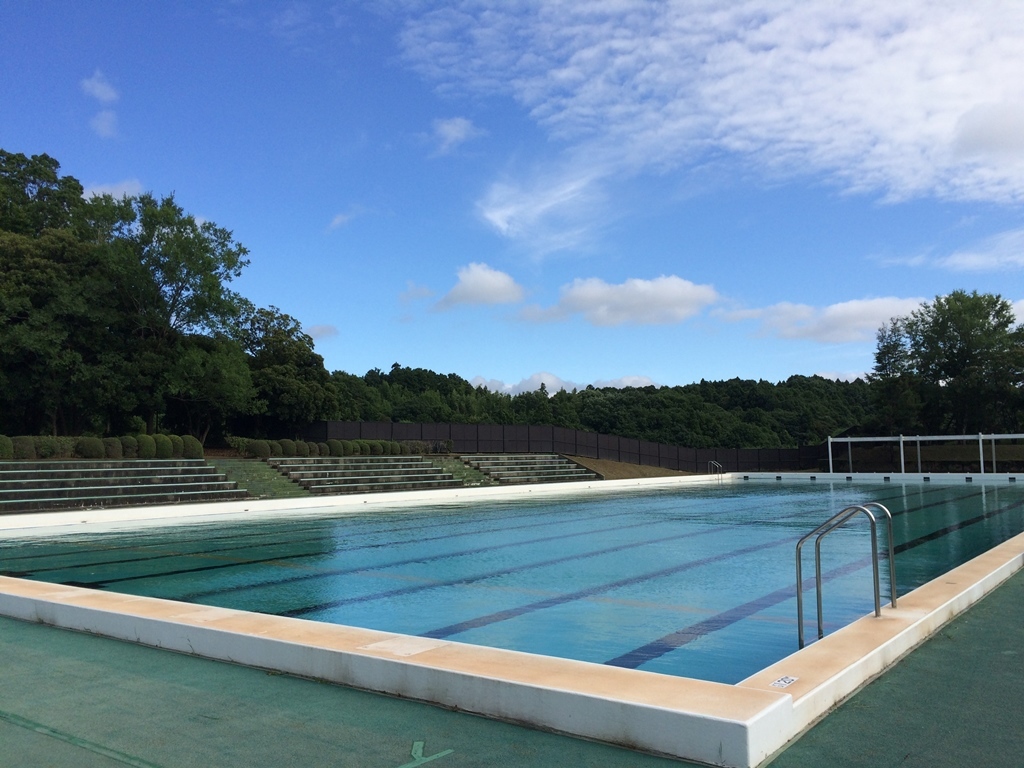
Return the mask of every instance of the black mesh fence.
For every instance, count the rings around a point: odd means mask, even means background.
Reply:
[[[477,424],[322,421],[309,426],[302,436],[313,441],[370,439],[420,441],[443,446],[455,453],[465,454],[488,453],[553,453],[610,460],[705,474],[720,465],[722,471],[736,472],[820,470],[827,467],[827,449],[824,445],[777,449],[695,449],[554,426]]]

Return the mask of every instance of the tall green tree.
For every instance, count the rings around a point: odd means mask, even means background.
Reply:
[[[272,436],[297,433],[312,422],[330,417],[339,411],[337,393],[321,357],[314,350],[312,338],[303,332],[299,321],[274,307],[255,309],[251,305],[234,331],[248,356],[253,383],[259,402],[254,420],[248,420],[248,430]]]
[[[1019,431],[1024,424],[1024,327],[1017,325],[1011,303],[998,295],[958,290],[925,304],[905,317],[896,318],[880,330],[872,382],[886,402],[894,427],[903,426],[920,403],[920,424],[928,432],[960,434]]]

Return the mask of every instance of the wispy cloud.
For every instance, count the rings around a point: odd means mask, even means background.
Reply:
[[[92,77],[80,80],[80,85],[83,92],[103,105],[110,105],[119,100],[119,93],[110,83],[99,69],[96,69]],[[90,120],[90,126],[95,134],[102,138],[115,138],[118,133],[118,121],[116,112],[112,109],[107,108],[100,111]]]
[[[472,263],[457,270],[458,282],[434,307],[439,310],[446,310],[458,305],[490,305],[516,303],[522,300],[524,295],[523,288],[508,274],[494,269],[483,263]]]
[[[941,267],[955,271],[1001,271],[1018,270],[1024,268],[1024,228],[1001,233],[984,241],[973,248],[958,251],[938,260],[936,264]]]
[[[723,319],[734,322],[751,320],[758,321],[762,335],[790,339],[806,339],[829,344],[867,341],[874,338],[880,326],[893,317],[905,315],[919,308],[927,299],[913,298],[883,297],[842,302],[823,307],[784,302],[763,308],[721,312]]]
[[[143,186],[140,180],[136,178],[129,178],[117,182],[102,184],[95,184],[85,187],[82,196],[86,198],[108,194],[116,198],[139,195],[143,192]]]
[[[346,226],[356,219],[370,212],[361,205],[352,205],[346,210],[340,211],[333,216],[327,228],[330,231],[342,228]]]
[[[102,110],[94,116],[90,122],[90,125],[95,133],[102,138],[115,138],[118,133],[118,122],[116,113],[112,110]]]
[[[476,127],[469,119],[462,117],[447,118],[433,121],[433,138],[436,145],[435,156],[446,155],[454,151],[457,147],[470,140],[484,134],[482,130]]]
[[[580,315],[591,325],[603,327],[625,325],[659,325],[680,323],[718,301],[720,297],[711,285],[699,285],[674,275],[660,277],[650,280],[631,278],[620,284],[610,284],[598,278],[577,279],[572,283],[562,287],[558,304],[547,308],[532,305],[522,312],[523,319],[535,321],[560,320],[572,315]]]
[[[571,215],[559,221],[556,212],[599,202],[599,197],[580,198],[582,188],[592,194],[613,180],[640,172],[661,172],[726,156],[769,178],[815,176],[849,191],[876,194],[890,200],[927,196],[953,200],[1024,201],[1024,50],[1024,5],[994,0],[908,0],[896,4],[885,0],[805,0],[669,3],[645,3],[628,0],[600,3],[508,3],[503,0],[462,0],[438,8],[414,5],[400,38],[407,61],[442,90],[473,94],[505,94],[514,99],[561,146],[564,171],[541,181],[497,183],[480,203],[483,216],[508,238],[527,239],[537,229],[574,231],[599,219]],[[581,185],[572,183],[581,168],[600,168]]]
[[[1024,325],[1024,299],[1014,301],[1012,305],[1016,320],[1018,325]]]
[[[80,84],[83,92],[103,104],[110,104],[116,102],[119,98],[119,93],[114,87],[106,78],[100,70],[96,69],[93,75],[89,78],[81,79]]]
[[[315,341],[340,335],[337,327],[333,325],[321,324],[311,326],[306,329],[306,333]]]

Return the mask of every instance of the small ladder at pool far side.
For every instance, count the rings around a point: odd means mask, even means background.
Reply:
[[[871,509],[880,510],[885,516],[887,527],[887,547],[889,567],[891,607],[897,608],[896,580],[893,539],[892,516],[889,510],[879,502],[868,502],[864,504],[849,506],[841,511],[800,539],[796,546],[796,587],[798,622],[798,639],[800,648],[805,647],[804,630],[801,549],[807,540],[815,535],[815,583],[817,602],[817,617],[818,639],[824,637],[822,608],[821,542],[824,537],[853,518],[861,514],[866,515],[870,524],[871,546],[874,592],[875,616],[881,617],[881,595],[878,556],[876,518]]]
[[[708,461],[708,474],[717,475],[720,485],[721,483],[724,470],[722,464],[714,460]]]

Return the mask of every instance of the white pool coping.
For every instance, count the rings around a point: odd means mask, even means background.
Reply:
[[[215,659],[299,675],[433,703],[525,725],[715,765],[748,768],[762,764],[830,710],[1024,565],[1023,533],[899,599],[898,609],[884,608],[882,618],[865,617],[735,685],[730,685],[460,643],[5,577],[0,577],[0,614]],[[235,518],[354,512],[386,507],[398,510],[428,503],[461,503],[493,498],[617,492],[709,482],[708,478],[685,477],[505,488],[499,487],[322,498],[41,513],[0,520],[0,536],[41,536],[131,527],[219,521]],[[725,481],[743,478],[738,472]]]

